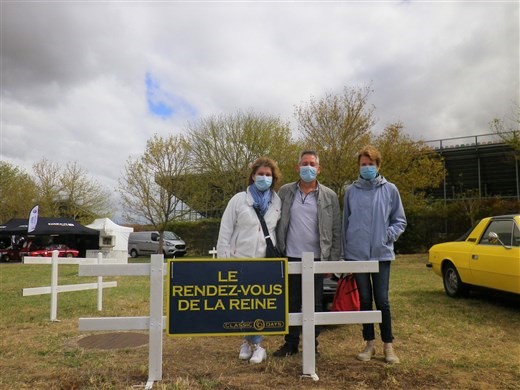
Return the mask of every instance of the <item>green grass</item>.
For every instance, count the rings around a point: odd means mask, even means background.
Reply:
[[[355,356],[363,344],[360,325],[329,326],[320,337],[321,356],[317,361],[318,382],[301,379],[302,362],[301,355],[279,360],[270,356],[263,365],[249,365],[237,360],[238,337],[163,338],[163,380],[153,388],[166,389],[354,389],[517,389],[520,382],[520,297],[481,290],[464,299],[451,299],[444,293],[441,279],[425,267],[426,255],[408,255],[399,257],[392,267],[390,295],[396,350],[403,363],[393,366],[385,365],[380,354],[368,363],[357,362]],[[116,280],[119,287],[104,289],[103,312],[97,312],[97,290],[58,293],[58,323],[49,322],[50,295],[22,297],[22,288],[50,285],[50,266],[19,264],[0,264],[0,329],[2,340],[0,351],[0,389],[130,389],[146,382],[148,369],[148,347],[113,350],[92,350],[79,348],[77,341],[91,333],[78,331],[79,317],[146,316],[149,309],[149,281],[147,277],[104,277],[105,281]],[[77,277],[78,265],[59,265],[59,285],[94,282],[96,277]],[[264,342],[271,354],[282,342],[281,336],[267,336]],[[130,262],[148,262],[149,258],[137,258]]]

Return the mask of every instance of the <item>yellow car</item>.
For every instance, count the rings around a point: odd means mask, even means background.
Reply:
[[[520,294],[520,214],[484,218],[467,234],[458,241],[438,244],[431,247],[429,251],[429,260],[427,265],[437,274],[443,278],[444,287],[448,296],[453,297],[462,296],[466,294],[472,286],[478,286]]]

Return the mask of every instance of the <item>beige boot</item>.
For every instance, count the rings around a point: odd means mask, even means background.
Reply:
[[[373,356],[374,356],[376,352],[375,347],[373,343],[367,343],[367,344],[363,351],[358,354],[356,358],[361,361],[370,361]]]
[[[393,348],[392,344],[386,344],[384,348],[385,362],[392,364],[396,364],[401,362],[400,361],[393,349]]]

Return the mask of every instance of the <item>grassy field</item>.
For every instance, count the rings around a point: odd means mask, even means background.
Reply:
[[[354,357],[362,347],[361,325],[345,325],[327,328],[320,337],[320,354],[316,366],[320,380],[316,382],[300,377],[302,366],[302,354],[286,358],[269,357],[264,364],[252,365],[237,360],[240,337],[165,338],[163,348],[163,381],[155,384],[154,389],[453,389],[520,389],[520,301],[518,297],[484,291],[474,292],[466,299],[451,299],[444,294],[441,279],[425,267],[426,255],[399,256],[392,269],[390,297],[394,322],[395,349],[402,361],[399,365],[385,365],[380,352],[371,362],[359,362]],[[1,331],[0,370],[0,389],[130,389],[143,388],[148,374],[148,347],[116,349],[82,349],[77,342],[93,333],[78,331],[78,317],[142,316],[148,313],[149,280],[145,277],[127,277],[105,278],[105,282],[117,279],[118,287],[104,290],[103,313],[96,310],[96,291],[71,292],[58,294],[58,322],[50,322],[50,295],[22,297],[22,288],[50,285],[50,266],[1,263],[0,268]],[[59,285],[93,282],[95,278],[81,278],[77,276],[77,266],[64,265],[60,267]],[[270,354],[284,341],[281,336],[268,336],[264,341]]]

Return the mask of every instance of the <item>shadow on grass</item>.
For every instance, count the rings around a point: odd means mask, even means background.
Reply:
[[[474,301],[479,301],[484,302],[489,304],[507,309],[511,309],[513,312],[520,313],[520,295],[511,293],[478,287],[474,287],[470,292],[466,299]]]
[[[454,298],[447,296],[443,290],[433,289],[435,290],[404,290],[395,294],[408,299],[420,303],[428,302],[438,304],[448,301],[453,303],[456,302],[481,305],[486,304],[505,309],[514,313],[520,313],[520,295],[496,290],[479,287],[472,287],[467,296],[458,298]]]

